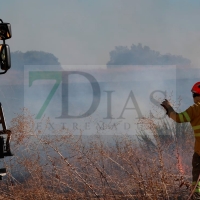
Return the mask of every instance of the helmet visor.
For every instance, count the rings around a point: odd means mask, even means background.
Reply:
[[[192,94],[193,98],[194,98],[198,96],[200,96],[200,94],[194,93]]]

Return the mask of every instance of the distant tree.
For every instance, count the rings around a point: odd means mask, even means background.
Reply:
[[[12,70],[14,66],[15,69],[23,69],[24,65],[60,65],[59,61],[58,63],[58,58],[56,58],[53,54],[41,51],[28,51],[24,53],[20,51],[16,51],[11,53],[11,58]]]
[[[150,47],[146,46],[143,47],[140,43],[137,45],[132,45],[130,49],[128,47],[124,46],[119,46],[115,47],[115,50],[111,51],[110,54],[110,61],[107,63],[108,67],[113,67],[110,65],[183,65],[181,64],[186,65],[191,63],[192,62],[188,59],[181,56],[179,56],[168,54],[162,55],[158,52],[150,49]]]

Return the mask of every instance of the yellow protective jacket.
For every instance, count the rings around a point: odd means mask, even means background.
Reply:
[[[190,122],[191,125],[194,131],[195,141],[194,151],[200,155],[200,102],[196,103],[191,106],[183,112],[179,113],[176,114],[176,122],[181,123],[186,122]]]

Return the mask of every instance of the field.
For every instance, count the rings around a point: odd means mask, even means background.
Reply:
[[[142,119],[137,123],[140,123],[142,128],[136,132],[139,142],[135,141],[132,136],[124,135],[114,135],[108,140],[103,136],[96,133],[92,136],[85,137],[81,135],[76,137],[66,129],[58,130],[54,136],[46,135],[34,131],[34,120],[30,113],[26,110],[24,114],[18,115],[12,122],[12,150],[16,156],[2,159],[3,165],[7,167],[8,173],[0,183],[0,199],[17,199],[22,200],[33,199],[37,200],[64,199],[102,199],[115,200],[121,199],[132,200],[137,199],[141,200],[172,199],[187,199],[191,192],[191,164],[193,152],[194,138],[192,130],[189,124],[178,124],[166,119],[156,123],[153,119],[147,118]],[[146,133],[151,131],[151,135]]]

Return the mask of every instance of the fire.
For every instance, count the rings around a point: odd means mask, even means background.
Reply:
[[[178,169],[181,174],[184,174],[184,167],[182,162],[182,158],[178,153],[177,155],[177,161],[178,159],[177,165],[176,165]]]

